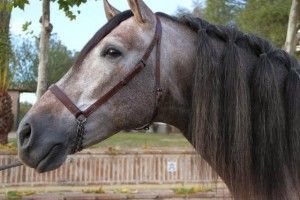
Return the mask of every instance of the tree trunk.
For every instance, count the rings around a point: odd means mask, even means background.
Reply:
[[[13,116],[11,106],[12,108],[12,102],[11,98],[8,93],[9,92],[1,92],[0,90],[0,144],[7,144],[8,142],[8,135],[13,125]]]
[[[11,53],[11,50],[9,34],[9,26],[11,14],[11,2],[8,0],[0,0],[0,144],[6,144],[8,141],[8,135],[12,127],[13,121],[13,116],[11,106],[11,99],[7,91],[9,83],[9,61]]]
[[[0,86],[0,90],[6,90],[8,84],[7,83],[8,81],[5,77],[5,81],[3,75],[4,71],[8,71],[9,61],[11,50],[9,35],[9,26],[11,14],[11,9],[9,4],[10,4],[8,0],[0,0],[0,71],[1,75]]]
[[[48,59],[49,43],[49,39],[51,34],[52,28],[52,26],[50,22],[50,0],[43,0],[42,14],[41,21],[42,27],[39,44],[39,59],[38,74],[37,89],[36,94],[37,92],[37,97],[38,99],[44,94],[47,89],[47,69]]]
[[[297,25],[300,21],[300,0],[293,0],[290,12],[289,19],[287,34],[285,45],[284,49],[289,53],[292,55],[293,55],[296,49],[296,36],[298,29],[297,30]]]

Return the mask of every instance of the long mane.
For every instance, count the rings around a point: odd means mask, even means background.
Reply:
[[[213,25],[201,19],[189,16],[185,16],[179,19],[159,14],[186,25],[198,34],[197,49],[197,63],[194,74],[193,95],[188,137],[198,152],[206,159],[225,181],[227,185],[236,199],[300,199],[299,185],[300,155],[300,67],[297,61],[282,50],[274,47],[271,43],[259,37],[242,33],[234,28]]]

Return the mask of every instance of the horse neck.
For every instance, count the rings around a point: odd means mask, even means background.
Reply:
[[[154,121],[157,121],[167,123],[175,126],[180,129],[183,133],[187,133],[188,122],[188,118],[191,107],[191,96],[192,80],[195,63],[196,45],[195,47],[196,33],[192,31],[185,26],[168,19],[162,18],[163,27],[163,31],[161,47],[161,80],[164,94],[162,100],[159,104],[158,109],[158,114]]]
[[[156,121],[164,122],[178,127],[185,135],[190,142],[192,139],[188,132],[189,118],[191,111],[192,88],[195,81],[194,78],[197,54],[196,44],[197,40],[197,34],[185,26],[172,21],[168,19],[163,19],[162,55],[161,62],[162,62],[161,77],[162,84],[164,91],[164,97],[159,106],[159,113],[155,120]],[[229,188],[236,199],[245,199],[240,197],[247,197],[251,192],[253,199],[276,199],[286,199],[297,200],[299,196],[299,185],[294,183],[288,173],[283,175],[281,181],[285,181],[285,186],[282,188],[271,188],[272,194],[269,194],[266,188],[257,188],[257,183],[251,179],[251,175],[254,176],[254,174],[250,174],[249,180],[244,180],[242,188],[239,186],[241,182],[235,181],[231,176],[226,166],[218,167],[214,162],[214,158],[210,158],[209,155],[206,155],[198,149],[199,153],[206,159],[222,178]],[[224,50],[225,46],[224,42],[213,39],[212,41],[212,45],[216,46],[213,60],[220,60]],[[253,55],[241,52],[242,58],[248,62],[245,65],[248,76],[252,70],[253,63],[256,62]],[[275,68],[276,74],[280,74],[280,70]],[[236,191],[239,187],[242,191]],[[288,170],[284,170],[284,172],[288,172]],[[272,181],[271,177],[268,181]]]

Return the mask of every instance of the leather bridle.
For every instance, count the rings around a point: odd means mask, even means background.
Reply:
[[[158,104],[160,100],[162,92],[160,81],[160,59],[161,41],[162,29],[160,19],[156,15],[156,28],[154,36],[151,42],[140,60],[136,63],[134,67],[126,76],[95,102],[83,111],[79,109],[65,93],[56,85],[52,85],[49,89],[64,106],[73,114],[76,119],[77,125],[77,133],[75,141],[71,149],[72,154],[82,150],[83,137],[85,133],[85,125],[87,118],[106,102],[120,90],[140,72],[141,72],[143,68],[147,66],[147,61],[156,45],[155,80],[154,92],[155,94],[155,105],[151,120],[149,122],[145,127],[148,127],[153,121],[157,114],[158,110]]]

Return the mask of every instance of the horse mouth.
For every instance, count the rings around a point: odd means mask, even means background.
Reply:
[[[59,144],[57,144],[50,148],[50,149],[46,155],[40,160],[36,167],[37,172],[41,173],[55,169],[59,167],[64,161],[66,157],[66,153],[62,153],[64,148],[63,149],[63,145]]]

